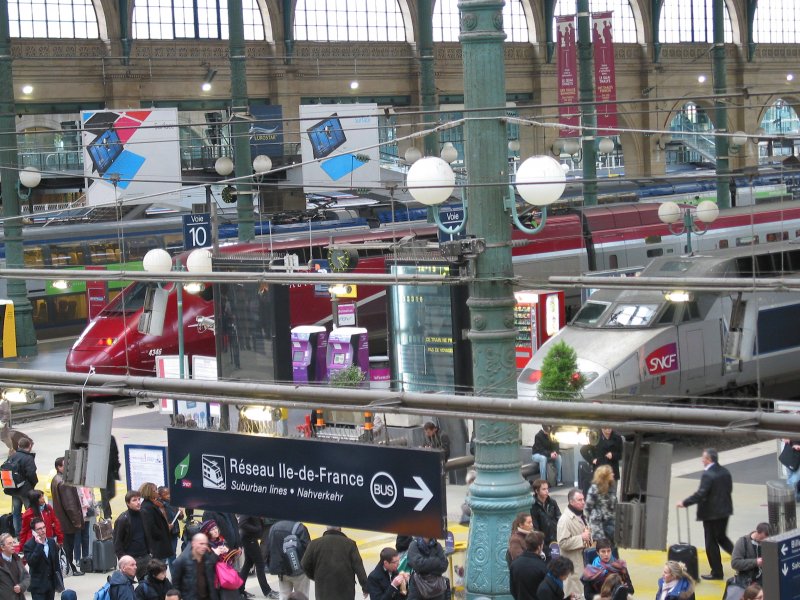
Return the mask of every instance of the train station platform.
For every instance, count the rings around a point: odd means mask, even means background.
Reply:
[[[765,481],[777,478],[776,444],[773,440],[720,452],[720,463],[731,470],[734,481],[734,499],[735,513],[730,521],[728,533],[733,541],[753,530],[757,522],[768,521]],[[115,409],[113,430],[121,451],[126,444],[166,444],[167,417],[147,408],[130,406]],[[61,417],[44,421],[26,423],[22,429],[33,439],[40,480],[40,488],[48,491],[55,458],[63,454],[68,445],[70,418]],[[622,549],[620,554],[628,563],[637,598],[653,599],[662,567],[667,558],[666,551],[646,551]],[[697,490],[702,468],[700,460],[701,447],[676,446],[671,472],[663,475],[671,477],[671,507]],[[348,535],[357,541],[368,573],[377,564],[380,549],[394,545],[395,536],[383,533],[346,529]],[[447,485],[448,521],[457,541],[467,542],[468,528],[457,524],[466,488],[462,485]],[[88,574],[82,577],[66,577],[66,586],[77,591],[79,600],[90,599],[95,591],[105,582],[107,574]],[[703,581],[697,585],[697,600],[717,600],[722,596],[724,583]],[[700,573],[707,573],[709,569],[703,549],[702,523],[691,520],[691,540],[699,549]],[[124,509],[124,483],[120,482],[113,506],[115,517]],[[674,508],[670,508],[667,542],[671,544],[677,541]],[[560,487],[553,490],[553,496],[564,511],[568,488]],[[0,513],[10,512],[10,498],[0,494]],[[313,538],[320,536],[324,530],[324,524],[308,524]],[[248,579],[247,590],[261,596],[255,576]],[[723,553],[726,577],[733,575],[728,556]],[[455,553],[453,562],[464,563],[464,553]],[[269,576],[272,585],[277,590],[277,577]],[[692,520],[696,511],[693,507],[690,512]],[[363,600],[358,592],[355,600]]]
[[[48,340],[40,340],[37,344],[37,355],[32,357],[20,357],[0,359],[0,368],[39,371],[65,372],[65,368],[67,353],[74,343],[76,338],[60,338]],[[24,412],[39,410],[49,410],[53,408],[56,402],[56,394],[51,391],[33,390],[43,399],[39,402],[13,408],[15,412]]]

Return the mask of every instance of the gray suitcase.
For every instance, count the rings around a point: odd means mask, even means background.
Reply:
[[[92,547],[92,564],[93,572],[98,573],[103,573],[115,569],[117,561],[114,548],[113,540],[95,540]]]
[[[616,510],[615,539],[611,541],[617,546],[629,548],[639,549],[643,547],[642,540],[643,523],[642,519],[643,515],[643,504],[637,500],[627,502],[618,502]]]

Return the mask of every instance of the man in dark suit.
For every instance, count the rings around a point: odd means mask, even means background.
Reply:
[[[536,600],[538,587],[547,575],[547,564],[542,553],[544,535],[538,531],[532,531],[526,535],[525,540],[526,550],[513,561],[510,566],[510,591],[514,600]]]
[[[703,452],[702,459],[704,470],[698,490],[684,501],[677,504],[678,507],[687,507],[697,503],[697,520],[703,522],[706,553],[711,570],[710,574],[700,576],[707,580],[723,580],[723,570],[720,553],[720,547],[731,555],[734,545],[726,534],[729,517],[733,514],[732,491],[732,478],[729,471],[718,464],[718,453],[714,448],[708,448]]]
[[[28,590],[31,594],[33,600],[54,600],[55,592],[63,590],[63,581],[60,573],[59,564],[58,547],[54,539],[47,537],[45,522],[39,518],[34,518],[31,522],[32,537],[24,544],[23,552],[29,568],[31,582]]]
[[[400,556],[396,549],[388,547],[380,551],[380,560],[378,564],[368,576],[367,581],[367,589],[371,600],[398,600],[403,597],[402,589],[407,585],[407,574],[397,572],[400,561]]]

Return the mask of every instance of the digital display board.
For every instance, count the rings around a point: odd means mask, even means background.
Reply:
[[[468,289],[463,285],[396,285],[388,289],[391,341],[392,379],[399,382],[400,390],[417,392],[436,391],[451,393],[471,387],[471,359],[470,344],[464,333],[468,327],[469,313],[466,303]],[[389,272],[394,275],[450,275],[450,265],[443,262],[427,262],[408,264],[398,262],[388,264]]]

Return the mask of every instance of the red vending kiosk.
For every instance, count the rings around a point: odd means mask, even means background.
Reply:
[[[539,347],[559,331],[565,324],[564,291],[554,291],[524,290],[515,292],[516,304],[514,311],[515,321],[515,327],[517,331],[516,342],[516,368],[522,370]]]

